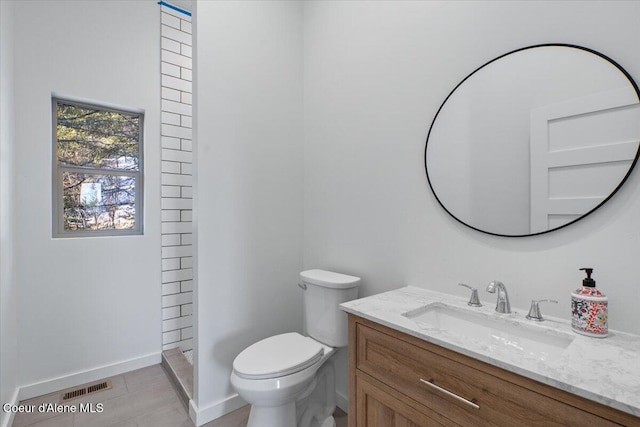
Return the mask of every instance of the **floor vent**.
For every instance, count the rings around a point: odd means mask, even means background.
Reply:
[[[107,380],[96,383],[93,383],[85,385],[62,391],[60,395],[60,401],[63,402],[79,398],[103,391],[108,390],[112,388],[111,380]]]

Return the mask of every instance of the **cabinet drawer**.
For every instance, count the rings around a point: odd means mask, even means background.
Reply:
[[[356,427],[417,427],[421,426],[436,427],[461,427],[445,417],[408,399],[404,399],[394,390],[365,374],[360,372],[356,376],[357,412],[358,410]]]
[[[575,426],[589,424],[601,427],[618,425],[595,415],[481,371],[483,363],[426,342],[418,346],[358,323],[357,328],[356,368],[383,382],[424,406],[441,414],[459,424],[469,426]]]

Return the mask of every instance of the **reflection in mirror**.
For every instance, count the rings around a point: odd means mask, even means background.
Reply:
[[[425,166],[431,189],[442,206],[456,219],[466,225],[487,233],[506,236],[523,236],[543,233],[565,226],[587,215],[608,200],[624,182],[636,162],[640,140],[640,93],[636,84],[624,69],[603,54],[577,46],[555,44],[534,46],[514,51],[493,60],[473,72],[454,89],[441,106],[430,128],[425,151]]]

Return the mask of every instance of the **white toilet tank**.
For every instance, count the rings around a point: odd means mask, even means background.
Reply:
[[[316,269],[300,272],[304,293],[304,308],[306,329],[309,336],[331,347],[343,347],[347,345],[347,315],[339,308],[340,304],[357,298],[360,278],[343,274],[323,270]]]

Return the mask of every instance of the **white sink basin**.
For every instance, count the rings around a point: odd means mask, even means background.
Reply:
[[[502,351],[544,361],[552,360],[561,354],[571,343],[574,337],[570,335],[544,328],[542,325],[535,326],[525,324],[526,320],[510,315],[489,314],[455,307],[440,303],[433,303],[401,314],[416,323],[420,328],[430,330],[438,330],[449,334],[452,338],[475,342],[489,351]]]

